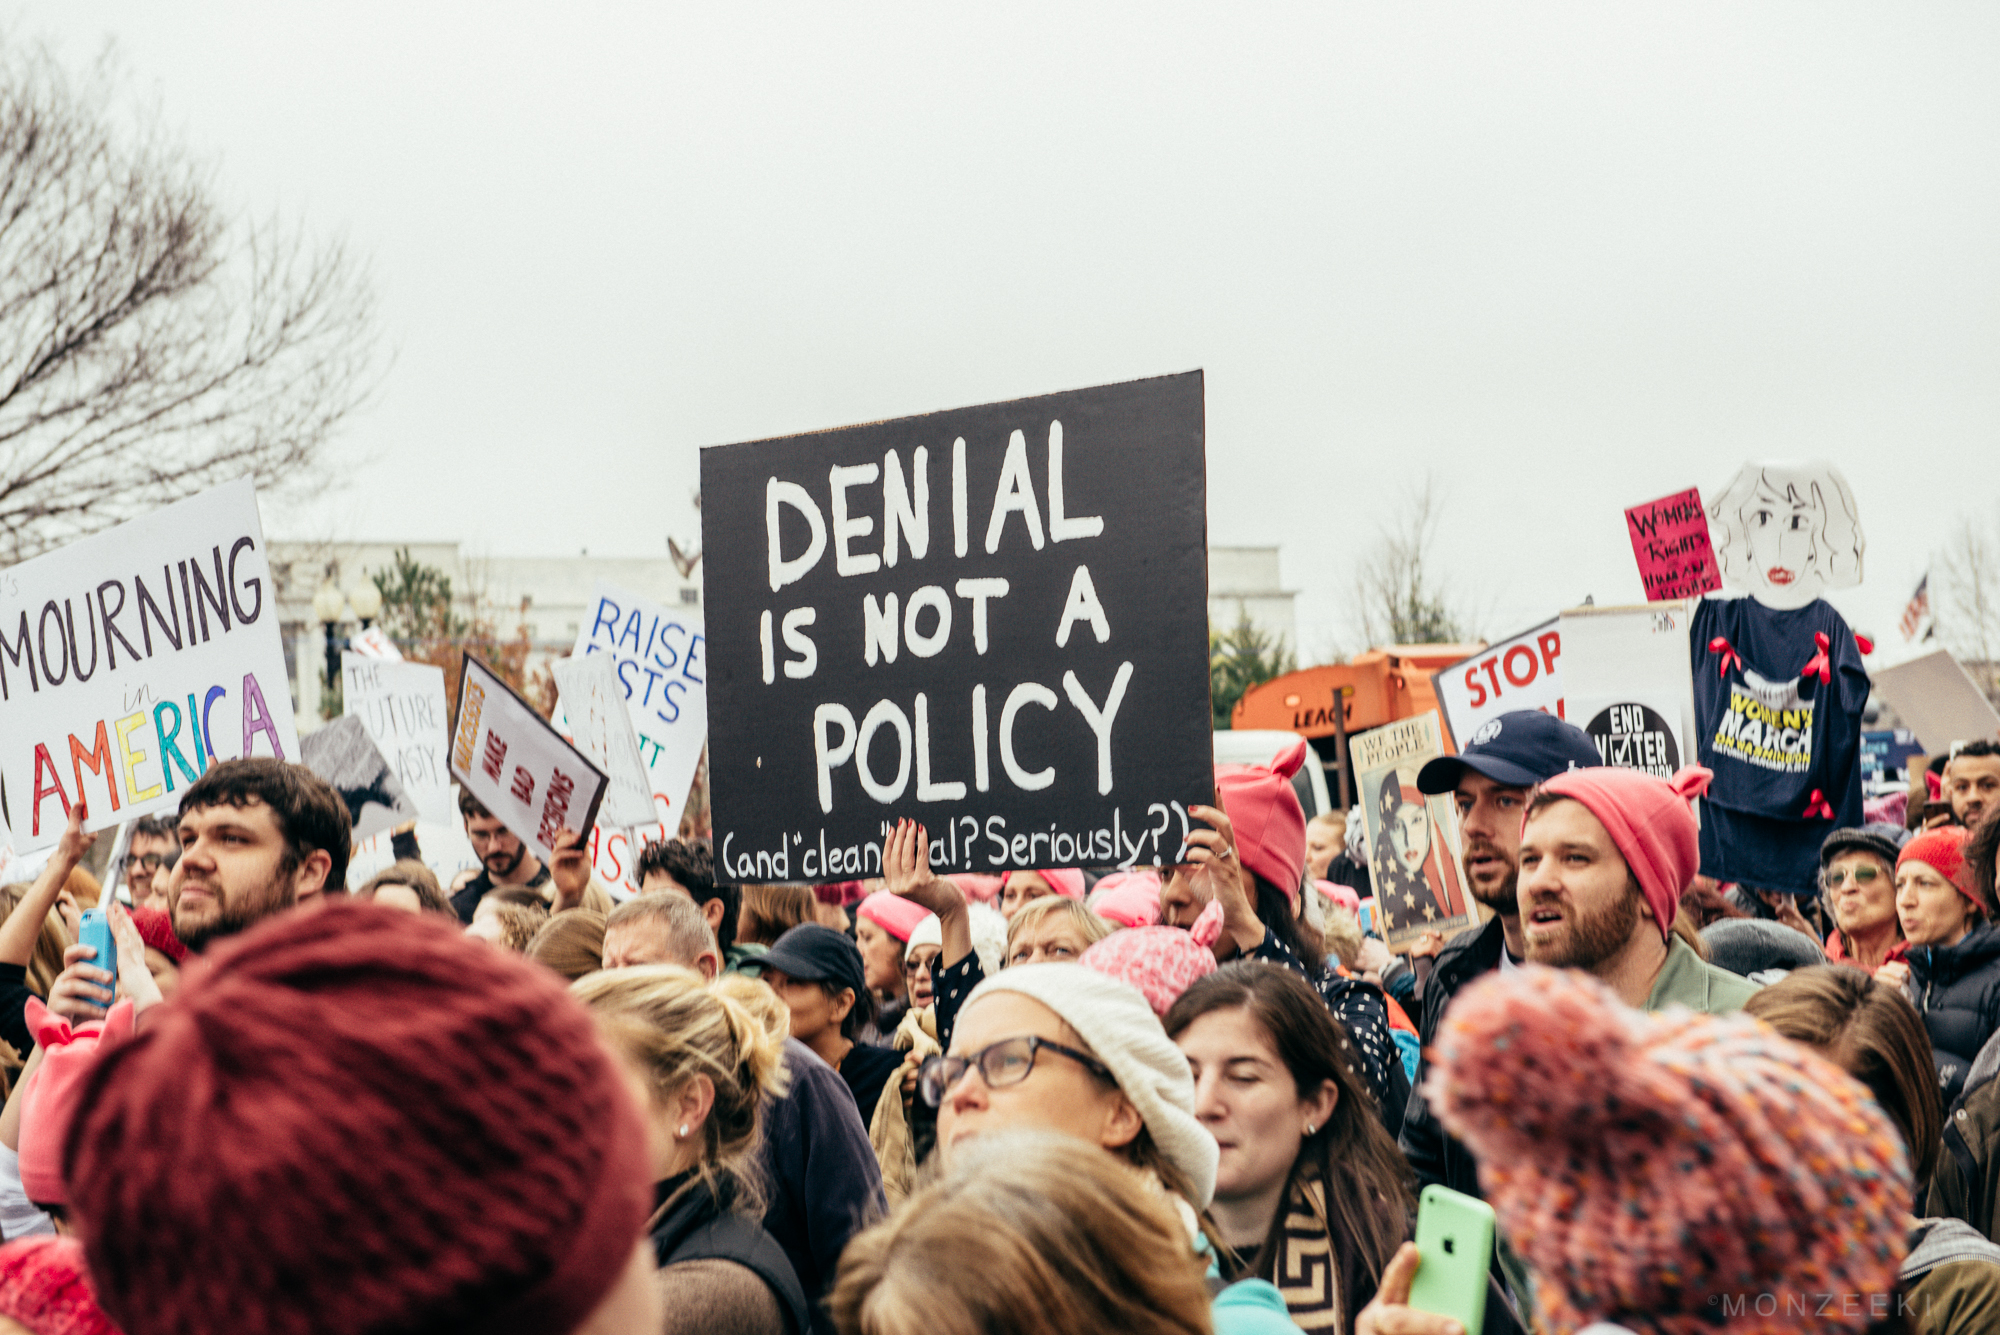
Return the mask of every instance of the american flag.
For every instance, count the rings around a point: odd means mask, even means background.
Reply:
[[[1926,573],[1905,609],[1900,622],[1900,629],[1906,640],[1914,640],[1929,614],[1928,577]]]

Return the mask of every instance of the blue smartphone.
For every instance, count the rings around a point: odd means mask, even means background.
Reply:
[[[79,944],[95,948],[96,954],[90,962],[96,966],[108,970],[114,976],[112,985],[115,990],[118,967],[116,947],[107,911],[101,908],[93,908],[83,911],[79,928]]]
[[[1421,1260],[1410,1290],[1409,1307],[1458,1319],[1468,1335],[1481,1335],[1495,1235],[1495,1213],[1485,1202],[1434,1184],[1421,1194],[1415,1238]]]

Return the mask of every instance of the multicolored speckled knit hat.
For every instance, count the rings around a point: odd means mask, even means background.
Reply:
[[[1584,972],[1530,966],[1514,975],[1490,975],[1466,989],[1448,1010],[1438,1037],[1429,1096],[1445,1126],[1476,1152],[1483,1188],[1511,1245],[1538,1271],[1538,1295],[1558,1333],[1601,1319],[1664,1334],[1864,1329],[1894,1307],[1893,1289],[1904,1253],[1912,1184],[1900,1135],[1858,1080],[1747,1016],[1712,1017],[1677,1008],[1658,1015],[1631,1010]]]

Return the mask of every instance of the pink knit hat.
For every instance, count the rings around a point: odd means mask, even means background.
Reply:
[[[1634,769],[1606,766],[1566,771],[1541,785],[1539,792],[1571,798],[1581,803],[1603,824],[1641,888],[1665,940],[1669,940],[1680,897],[1699,870],[1698,828],[1688,801],[1706,791],[1713,772],[1700,766],[1684,767],[1669,781]]]
[[[1307,747],[1303,737],[1274,758],[1269,766],[1219,765],[1214,768],[1218,803],[1229,818],[1242,864],[1286,892],[1297,912],[1300,880],[1305,863],[1306,819],[1291,780],[1303,764]]]
[[[99,1306],[88,1276],[82,1245],[73,1238],[39,1237],[19,1240],[0,1248],[0,1314],[37,1335],[120,1335],[117,1328]]]
[[[1085,877],[1080,869],[1034,869],[1033,874],[1040,876],[1050,887],[1055,894],[1072,899],[1083,899],[1085,894]],[[1014,871],[1002,878],[1002,891],[1004,891],[1006,882],[1022,872]]]
[[[1221,934],[1223,914],[1220,902],[1211,901],[1188,930],[1163,926],[1141,927],[1118,931],[1090,946],[1077,961],[1084,967],[1127,983],[1142,993],[1157,1016],[1163,1016],[1190,985],[1218,967],[1212,947]]]
[[[1973,884],[1971,869],[1964,853],[1970,833],[1963,827],[1943,826],[1917,834],[1904,845],[1897,860],[1898,867],[1910,862],[1922,862],[1938,873],[1984,912],[1991,912],[1991,906],[1981,902]]]
[[[908,899],[885,891],[877,891],[860,901],[855,913],[874,923],[899,941],[907,943],[912,933],[930,911]]]
[[[103,1021],[89,1021],[73,1029],[68,1020],[49,1011],[41,1000],[32,997],[26,1002],[25,1020],[44,1056],[37,1074],[23,1096],[19,1137],[19,1174],[29,1200],[41,1205],[64,1205],[69,1203],[62,1168],[64,1144],[84,1081],[95,1063],[101,1045],[120,1043],[134,1033],[135,1011],[130,1000],[119,1000],[112,1005]]]
[[[1316,890],[1331,902],[1359,916],[1362,901],[1357,891],[1352,887],[1327,880],[1321,879],[1314,882]]]
[[[1129,872],[1114,872],[1100,879],[1090,896],[1090,908],[1099,916],[1127,928],[1156,927],[1161,921],[1160,894],[1162,886],[1158,873],[1148,869],[1135,869]]]
[[[971,873],[955,873],[946,878],[956,885],[965,895],[969,903],[993,904],[998,900],[1005,880],[1005,876],[994,876]]]
[[[1904,1254],[1912,1183],[1901,1135],[1858,1080],[1745,1015],[1707,1016],[1676,1008],[1658,1016],[1626,1008],[1604,985],[1581,971],[1528,965],[1521,972],[1490,974],[1465,988],[1443,1018],[1426,1093],[1447,1129],[1466,1143],[1480,1162],[1480,1183],[1506,1235],[1543,1281],[1536,1287],[1557,1332],[1644,1313],[1644,1329],[1661,1332],[1792,1332],[1803,1328],[1797,1304],[1804,1300],[1813,1330],[1864,1329],[1873,1296],[1891,1293]],[[1861,1296],[1859,1303],[1819,1301],[1827,1294]]]

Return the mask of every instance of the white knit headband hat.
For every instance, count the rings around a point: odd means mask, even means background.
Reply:
[[[1194,1116],[1195,1084],[1186,1058],[1168,1037],[1143,994],[1131,986],[1074,963],[1043,963],[1009,967],[983,981],[964,1005],[968,1010],[989,993],[1007,991],[1033,998],[1057,1014],[1113,1074],[1121,1090],[1141,1116],[1155,1144],[1191,1184],[1196,1209],[1206,1209],[1212,1200],[1219,1155],[1216,1141]]]

